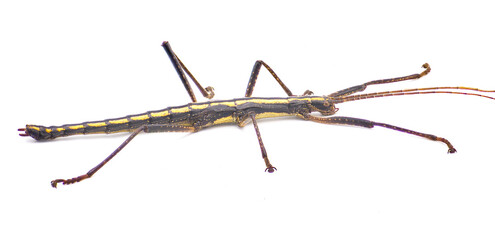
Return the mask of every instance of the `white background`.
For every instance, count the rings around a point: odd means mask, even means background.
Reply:
[[[443,144],[381,128],[369,129],[324,125],[293,119],[260,121],[259,125],[271,161],[279,170],[273,174],[266,173],[252,124],[240,129],[236,126],[216,127],[193,134],[171,133],[140,135],[112,161],[92,178],[74,185],[51,189],[50,180],[57,178],[70,178],[84,173],[102,160],[126,138],[127,134],[107,136],[84,136],[41,142],[19,137],[16,130],[26,124],[57,125],[117,117],[188,103],[189,99],[160,43],[168,39],[177,54],[204,86],[215,86],[217,99],[229,99],[243,96],[254,61],[261,58],[272,67],[293,92],[299,94],[309,89],[321,95],[371,80],[417,73],[424,62],[431,63],[432,73],[416,81],[369,87],[368,92],[431,86],[468,86],[495,90],[493,71],[495,60],[493,25],[495,19],[490,1],[448,2],[416,1],[406,4],[395,1],[349,1],[345,4],[322,1],[250,1],[241,4],[230,1],[169,1],[140,3],[88,1],[79,4],[62,1],[25,1],[0,5],[0,64],[2,124],[0,182],[0,239],[285,239],[289,237],[313,239],[495,239],[495,164],[493,145],[495,100],[456,95],[428,95],[385,98],[341,104],[338,114],[384,122],[445,137],[453,143],[459,153],[449,155]],[[258,96],[285,96],[283,92],[263,68],[253,95]]]

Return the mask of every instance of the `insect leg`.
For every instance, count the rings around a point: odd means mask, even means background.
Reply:
[[[292,92],[287,87],[276,74],[268,65],[261,60],[259,60],[255,62],[248,84],[245,95],[245,97],[251,97],[252,94],[254,89],[259,72],[261,68],[261,66],[264,66],[271,74],[274,78],[284,90],[287,94],[289,96],[293,96]]]
[[[312,121],[320,123],[329,124],[337,124],[350,125],[364,127],[369,128],[373,128],[374,126],[378,126],[390,129],[401,132],[410,134],[429,139],[429,140],[438,141],[445,143],[448,147],[448,153],[455,153],[456,149],[453,146],[447,139],[435,136],[435,135],[428,134],[415,131],[392,125],[363,119],[348,117],[319,117],[311,115],[306,113],[302,115],[302,118]]]
[[[77,177],[69,179],[58,179],[51,181],[52,187],[56,188],[58,183],[61,183],[65,185],[72,184],[83,180],[91,177],[107,163],[118,153],[131,141],[140,133],[144,131],[145,132],[194,132],[196,129],[193,127],[189,127],[173,125],[165,124],[153,124],[151,125],[145,125],[138,128],[116,149],[106,158],[100,163],[96,166],[87,172],[87,173]]]
[[[378,80],[370,81],[360,85],[358,85],[341,90],[333,93],[327,96],[334,97],[339,97],[354,94],[352,93],[360,92],[365,90],[367,86],[372,85],[382,84],[389,83],[404,81],[409,80],[418,79],[424,76],[429,73],[431,69],[428,63],[426,63],[421,66],[426,69],[422,72],[418,74],[414,74],[402,77]]]
[[[266,166],[266,167],[265,171],[269,171],[267,172],[272,173],[276,170],[277,170],[270,162],[268,158],[267,153],[262,140],[261,136],[254,113],[250,113],[249,116],[251,119],[253,123],[257,136],[261,150],[263,160],[264,159]]]
[[[213,98],[214,94],[214,89],[210,86],[203,88],[201,85],[192,74],[185,66],[182,62],[172,50],[170,44],[166,41],[162,42],[162,46],[166,52],[170,59],[180,78],[186,90],[191,98],[192,102],[196,102],[197,101],[193,91],[185,75],[185,73],[188,75],[198,88],[204,97],[209,99]]]

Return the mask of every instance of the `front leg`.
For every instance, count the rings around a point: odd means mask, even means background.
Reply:
[[[399,82],[403,81],[410,80],[418,79],[428,74],[431,70],[431,69],[428,63],[426,63],[421,66],[426,69],[423,72],[406,76],[387,79],[376,80],[367,82],[363,84],[347,88],[333,93],[327,96],[334,97],[341,97],[354,94],[354,93],[363,91],[370,85],[374,85],[390,83]]]
[[[263,160],[264,159],[266,166],[265,172],[266,171],[270,172],[268,173],[272,173],[276,170],[277,170],[270,162],[268,158],[266,150],[263,143],[259,129],[257,123],[255,116],[257,116],[253,113],[250,113],[249,116],[251,119],[253,123],[257,136],[261,150]]]
[[[408,134],[414,135],[434,141],[442,142],[446,144],[448,148],[448,153],[454,153],[457,151],[453,146],[447,139],[430,134],[423,133],[392,125],[384,123],[376,122],[364,119],[355,118],[351,117],[322,117],[314,116],[308,113],[301,113],[299,116],[303,119],[325,124],[336,124],[356,126],[368,128],[372,128],[376,126],[382,127]]]

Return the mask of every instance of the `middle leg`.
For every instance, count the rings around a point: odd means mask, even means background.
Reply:
[[[274,78],[284,90],[287,94],[289,96],[293,96],[292,92],[287,87],[276,74],[268,65],[261,60],[257,60],[254,65],[253,68],[246,90],[245,97],[251,97],[254,89],[259,72],[261,68],[261,66],[264,66],[271,74]]]
[[[186,67],[173,51],[170,45],[167,41],[162,42],[162,46],[169,57],[173,66],[174,66],[178,75],[182,82],[192,101],[193,102],[197,102],[196,98],[192,89],[186,77],[185,73],[190,77],[200,91],[203,96],[209,99],[213,98],[214,94],[214,89],[210,86],[203,88],[201,85],[192,74]]]
[[[360,92],[365,90],[367,86],[372,85],[382,84],[389,83],[404,81],[409,80],[418,79],[424,76],[429,73],[431,69],[428,63],[426,63],[421,66],[426,69],[422,72],[417,74],[408,75],[408,76],[394,78],[377,80],[367,82],[363,84],[347,88],[333,93],[327,96],[334,97],[340,97],[353,94],[353,93]]]

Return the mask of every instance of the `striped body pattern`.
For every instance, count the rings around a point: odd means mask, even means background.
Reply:
[[[262,157],[266,166],[265,171],[271,173],[277,170],[270,162],[256,119],[289,116],[298,117],[305,120],[325,124],[337,124],[370,128],[377,126],[443,143],[448,147],[448,153],[454,153],[458,150],[445,138],[385,123],[352,117],[338,116],[332,116],[339,110],[334,105],[346,102],[375,98],[409,95],[432,94],[454,94],[475,96],[495,100],[495,97],[488,96],[481,93],[495,93],[495,90],[486,90],[468,87],[431,87],[369,93],[356,94],[365,90],[371,85],[378,85],[417,79],[422,78],[432,70],[427,62],[421,66],[426,70],[415,74],[399,77],[375,80],[340,90],[327,95],[319,96],[314,96],[312,91],[306,90],[301,96],[295,96],[290,90],[267,64],[261,60],[257,60],[253,67],[244,98],[197,103],[196,98],[186,75],[190,78],[205,98],[211,99],[214,95],[213,87],[209,86],[204,89],[201,85],[172,50],[169,43],[165,41],[162,46],[169,57],[179,77],[191,99],[192,103],[118,118],[48,127],[37,125],[28,125],[24,128],[19,128],[19,135],[24,137],[29,136],[37,140],[44,140],[73,135],[127,132],[131,133],[126,140],[101,162],[86,173],[76,177],[63,179],[56,179],[51,182],[52,187],[56,188],[59,183],[66,185],[75,183],[90,178],[132,141],[136,135],[142,132],[196,132],[207,127],[223,124],[237,124],[240,128],[252,121],[259,144]],[[260,69],[264,66],[288,96],[283,98],[269,98],[251,97]],[[321,116],[310,114],[317,111]]]
[[[263,118],[299,115],[301,111],[310,112],[320,105],[322,106],[326,98],[319,96],[300,96],[298,97],[274,98],[242,98],[225,101],[214,101],[198,103],[190,103],[185,105],[167,108],[160,110],[146,112],[141,114],[129,115],[125,117],[80,123],[46,127],[37,125],[26,125],[26,130],[27,134],[37,140],[50,139],[67,136],[85,134],[106,134],[122,132],[131,132],[143,125],[156,124],[166,124],[191,127],[198,129],[211,126],[228,123],[239,123],[245,119],[248,112],[255,113],[257,119]]]

